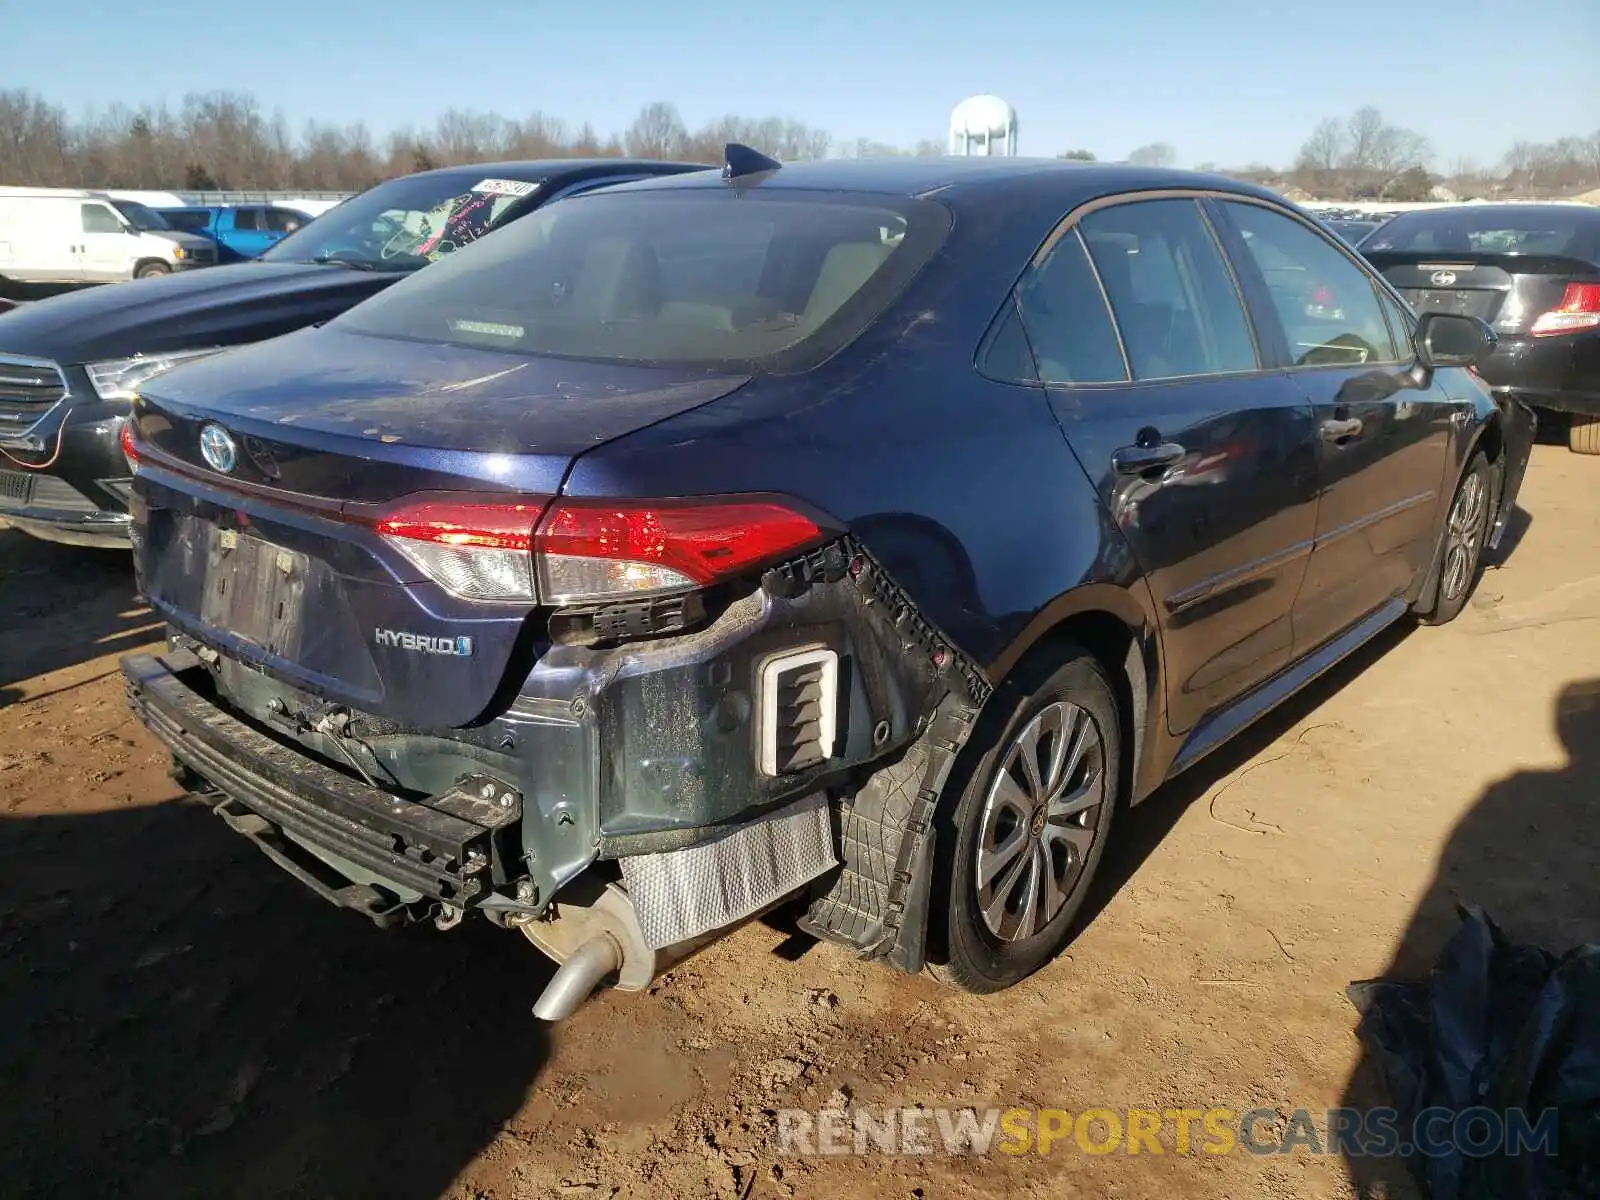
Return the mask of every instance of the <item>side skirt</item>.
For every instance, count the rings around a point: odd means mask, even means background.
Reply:
[[[1183,744],[1168,771],[1168,779],[1188,768],[1358,649],[1406,614],[1410,607],[1403,596],[1396,596],[1321,646],[1299,659],[1243,696],[1199,722]]]

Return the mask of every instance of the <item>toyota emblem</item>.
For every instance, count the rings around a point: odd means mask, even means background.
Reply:
[[[199,439],[201,454],[207,464],[215,470],[225,474],[233,472],[237,464],[238,450],[235,440],[224,428],[216,424],[208,424],[202,428]]]
[[[1431,277],[1432,284],[1439,287],[1448,287],[1454,284],[1457,280],[1457,276],[1455,272],[1447,270],[1441,270],[1433,273]]]

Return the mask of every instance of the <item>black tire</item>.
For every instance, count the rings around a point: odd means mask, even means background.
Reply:
[[[1482,451],[1477,450],[1452,496],[1436,556],[1435,570],[1438,582],[1432,609],[1418,614],[1425,624],[1438,625],[1451,621],[1463,610],[1482,572],[1496,488],[1493,468]],[[1479,498],[1474,514],[1460,511],[1474,490]],[[1454,556],[1456,549],[1462,550],[1464,557],[1458,562]],[[1458,516],[1463,522],[1458,530]]]
[[[1034,672],[1035,682],[1001,690],[991,701],[963,755],[972,765],[953,772],[936,814],[935,890],[930,915],[929,971],[943,982],[970,992],[987,993],[1009,988],[1043,966],[1063,949],[1102,858],[1120,793],[1123,733],[1112,686],[1101,664],[1083,648],[1068,644],[1053,661]],[[1005,823],[1012,806],[1002,799],[991,805],[991,791],[1010,796],[1023,764],[1012,752],[1038,719],[1046,724],[1037,744],[1048,769],[1055,741],[1076,738],[1079,724],[1063,729],[1073,710],[1098,738],[1098,750],[1086,746],[1082,762],[1069,771],[1064,758],[1057,791],[1044,787],[1047,803],[1036,807],[1026,827],[1016,817]],[[1097,771],[1098,803],[1075,816],[1041,819],[1053,794],[1064,812],[1090,783],[1090,771]],[[993,862],[1004,862],[985,889],[979,889],[979,845]],[[1015,835],[1024,835],[1023,847],[1007,860],[1003,852]],[[983,907],[1000,914],[998,931],[984,915]],[[1026,912],[1034,912],[1030,933],[1023,933]],[[1036,897],[1032,911],[1022,902],[1029,892]],[[1027,878],[1013,877],[1007,889],[1007,874],[1015,868]],[[1011,784],[999,783],[1001,772],[1009,773]]]
[[[166,264],[159,262],[147,262],[139,265],[136,269],[134,275],[134,279],[146,279],[170,274],[171,268]]]
[[[1573,413],[1570,418],[1568,438],[1569,447],[1572,452],[1589,455],[1600,455],[1600,417]]]

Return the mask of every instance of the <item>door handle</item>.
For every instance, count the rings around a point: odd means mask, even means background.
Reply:
[[[1364,430],[1362,420],[1355,418],[1333,419],[1322,422],[1320,428],[1321,437],[1324,441],[1335,444],[1344,444],[1360,437]]]
[[[1111,454],[1111,464],[1119,474],[1141,474],[1154,469],[1169,467],[1181,460],[1187,452],[1182,445],[1172,442],[1159,442],[1152,444],[1141,444],[1119,448]]]

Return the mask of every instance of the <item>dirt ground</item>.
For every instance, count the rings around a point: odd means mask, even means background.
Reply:
[[[44,546],[0,531],[0,1196],[656,1197],[1355,1196],[1357,1187],[1342,1159],[1309,1155],[1085,1154],[1068,1144],[1048,1156],[799,1158],[776,1153],[773,1110],[838,1105],[1307,1108],[1377,1101],[1342,990],[1350,980],[1424,970],[1453,926],[1457,899],[1483,904],[1511,935],[1559,948],[1600,939],[1600,820],[1600,463],[1548,444],[1537,448],[1511,542],[1460,620],[1447,628],[1399,630],[1122,820],[1084,929],[1066,956],[1008,995],[971,998],[755,924],[680,967],[647,995],[603,995],[551,1030],[528,1011],[550,970],[528,944],[485,925],[383,933],[305,893],[168,782],[163,755],[125,712],[115,657],[158,636],[121,557]],[[1392,1164],[1377,1164],[1372,1195],[1411,1195]]]

